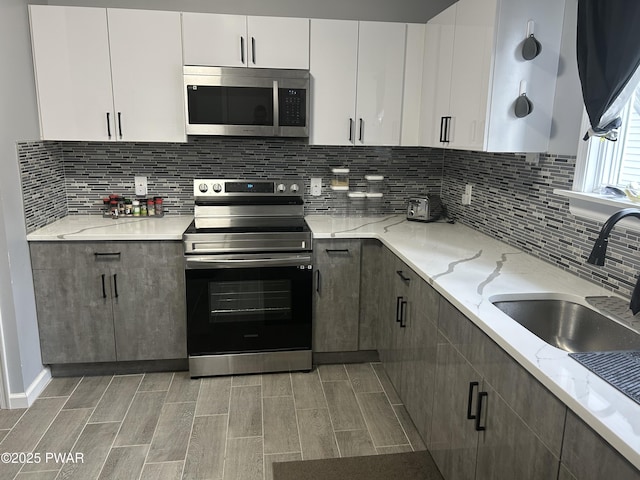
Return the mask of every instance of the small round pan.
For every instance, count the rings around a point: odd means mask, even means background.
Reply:
[[[532,34],[524,40],[522,47],[522,55],[525,60],[531,60],[537,57],[540,53],[542,49],[541,43],[537,40],[533,34]]]
[[[522,93],[516,100],[514,105],[514,109],[516,117],[521,118],[525,117],[530,114],[533,110],[533,104],[530,99],[526,96],[526,93]]]

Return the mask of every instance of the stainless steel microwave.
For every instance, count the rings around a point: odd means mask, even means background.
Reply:
[[[230,135],[253,136],[309,137],[309,72],[305,70],[259,69],[224,67],[184,66],[184,82],[186,117],[186,135]]]

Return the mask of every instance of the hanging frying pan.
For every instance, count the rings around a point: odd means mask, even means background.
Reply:
[[[527,35],[525,39],[522,44],[522,51],[521,51],[523,58],[528,61],[532,60],[537,57],[540,53],[542,49],[542,44],[535,38],[534,31],[534,21],[530,20],[527,24]]]

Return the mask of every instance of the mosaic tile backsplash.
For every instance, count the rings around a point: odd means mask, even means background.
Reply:
[[[310,146],[299,140],[202,137],[185,144],[164,143],[29,142],[18,145],[28,232],[69,214],[100,214],[101,197],[114,193],[133,196],[133,176],[138,175],[148,176],[149,196],[164,196],[167,214],[190,214],[193,208],[191,179],[199,177],[251,177],[255,178],[300,177],[304,179],[306,213],[342,214],[346,210],[367,212],[367,203],[348,202],[343,194],[335,194],[328,189],[332,167],[349,167],[351,190],[366,190],[365,174],[385,175],[384,200],[376,211],[404,213],[406,198],[413,196],[440,192],[451,216],[463,223],[560,267],[629,297],[640,269],[640,235],[618,226],[611,235],[606,267],[596,267],[586,264],[586,258],[601,227],[598,223],[574,217],[569,212],[568,199],[552,194],[555,188],[570,189],[575,168],[575,158],[541,155],[538,165],[526,164],[523,155],[482,153],[411,147],[348,147]],[[310,197],[309,182],[310,177],[323,177],[323,194],[319,197]],[[473,200],[471,205],[463,206],[459,202],[466,183],[473,183]]]

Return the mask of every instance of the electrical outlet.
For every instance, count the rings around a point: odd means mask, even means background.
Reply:
[[[147,185],[147,177],[145,176],[136,176],[135,178],[134,176],[135,192],[136,196],[146,196],[148,192]]]
[[[311,178],[311,182],[310,187],[312,197],[313,196],[319,196],[321,195],[322,183],[322,178]]]
[[[472,192],[472,184],[466,184],[465,187],[465,191],[462,195],[461,201],[462,205],[469,205],[471,204]]]

